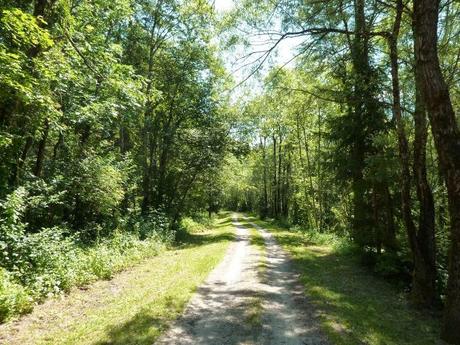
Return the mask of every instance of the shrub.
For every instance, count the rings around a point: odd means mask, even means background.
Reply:
[[[22,186],[9,195],[1,204],[0,223],[0,289],[0,322],[18,314],[30,311],[34,302],[39,301],[48,296],[68,291],[71,287],[84,285],[97,279],[109,279],[117,272],[147,257],[156,255],[165,244],[169,244],[174,238],[174,233],[165,214],[159,211],[152,211],[146,218],[138,218],[135,224],[128,225],[132,232],[121,229],[110,231],[111,236],[104,238],[99,237],[89,245],[81,241],[81,235],[69,236],[70,231],[63,227],[42,228],[38,233],[26,233],[27,224],[21,220],[26,207],[27,191]],[[100,234],[100,230],[96,229],[96,233]]]
[[[62,218],[66,205],[65,201],[66,191],[63,187],[63,177],[58,177],[47,183],[41,179],[37,179],[24,184],[27,191],[26,205],[23,218],[28,220],[27,228],[30,230],[37,231],[44,227],[51,227],[62,223]]]
[[[76,278],[74,273],[73,268],[77,263],[78,257],[76,251],[76,247],[72,239],[64,237],[62,228],[55,227],[53,228],[43,229],[40,233],[25,235],[20,250],[21,260],[18,266],[23,268],[18,272],[12,271],[16,276],[18,280],[25,285],[30,287],[37,299],[43,296],[69,290],[75,283]]]
[[[191,233],[197,233],[205,231],[208,227],[206,225],[200,222],[194,220],[194,219],[190,217],[186,217],[181,220],[180,227],[180,231],[185,231]]]
[[[115,167],[112,162],[103,159],[99,157],[88,157],[80,162],[78,174],[75,178],[75,191],[79,196],[82,203],[96,215],[106,216],[110,216],[115,208],[119,205],[124,196],[123,187],[123,176],[120,170]]]
[[[299,225],[295,225],[288,228],[293,231],[301,232],[308,241],[314,244],[319,245],[329,245],[333,246],[336,251],[340,251],[341,253],[345,253],[351,250],[351,243],[345,238],[334,233],[328,232],[320,232],[316,230],[306,230]]]
[[[134,228],[138,233],[141,240],[148,239],[155,239],[163,243],[171,243],[174,239],[174,231],[166,214],[160,210],[150,210],[148,214],[145,216],[137,219],[134,224]]]
[[[210,215],[212,216],[210,218],[208,212],[198,212],[194,214],[191,217],[195,223],[200,224],[203,226],[208,227],[212,226],[214,223],[216,219],[216,215],[214,214]]]
[[[377,256],[376,265],[375,263],[374,271],[385,278],[399,281],[406,284],[409,284],[411,280],[412,267],[412,263],[409,257],[399,252],[384,252]]]
[[[114,260],[115,262],[114,254],[106,246],[100,245],[91,250],[88,254],[86,258],[89,267],[91,272],[95,277],[103,279],[107,279],[111,278],[114,272]]]
[[[14,316],[31,311],[33,307],[32,300],[27,291],[24,287],[14,282],[12,278],[8,272],[4,269],[0,267],[0,322],[7,320]]]

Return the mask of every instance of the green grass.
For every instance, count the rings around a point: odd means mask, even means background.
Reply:
[[[258,271],[261,278],[263,281],[267,266],[266,259],[266,249],[265,242],[261,233],[248,222],[241,224],[248,228],[250,233],[250,244],[254,249],[258,251],[259,255]]]
[[[374,276],[360,265],[356,258],[337,249],[334,245],[320,244],[311,240],[311,236],[298,231],[291,231],[276,226],[268,222],[254,221],[273,233],[277,240],[291,255],[296,268],[301,274],[301,280],[310,299],[320,312],[320,317],[323,328],[333,343],[337,345],[354,345],[358,344],[381,345],[433,345],[439,343],[440,319],[427,313],[415,310],[407,304],[405,295],[401,293],[394,287],[380,278]]]
[[[262,236],[258,230],[253,227],[250,223],[245,221],[246,220],[241,219],[242,223],[241,224],[249,230],[250,238],[250,244],[253,249],[257,252],[259,256],[258,269],[258,275],[261,280],[265,279],[266,265],[266,248],[264,240]],[[251,326],[253,328],[262,327],[263,300],[263,296],[258,293],[250,300],[247,316],[247,321]]]
[[[42,312],[46,319],[39,322],[26,325],[11,343],[30,344],[134,344],[138,345],[151,344],[167,327],[169,323],[180,315],[190,297],[212,269],[222,258],[229,243],[233,238],[233,229],[229,215],[220,216],[212,230],[184,235],[179,246],[148,260],[115,278],[112,282],[99,282],[104,288],[70,294],[66,299],[65,306],[55,303],[49,311]],[[107,288],[107,284],[115,285]]]

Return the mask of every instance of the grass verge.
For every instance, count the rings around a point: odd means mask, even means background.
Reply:
[[[343,251],[335,249],[336,247],[312,240],[312,237],[299,231],[291,231],[277,226],[268,222],[258,220],[254,222],[271,232],[282,247],[290,253],[297,270],[301,273],[301,281],[304,285],[306,292],[314,305],[319,309],[322,326],[334,345],[354,345],[358,344],[381,345],[432,345],[440,343],[439,338],[440,322],[439,318],[422,311],[415,310],[408,305],[405,296],[397,291],[393,286],[372,274],[361,267],[357,259]]]
[[[12,322],[0,326],[0,343],[17,344],[132,344],[140,345],[152,344],[171,321],[178,317],[198,285],[200,285],[211,270],[222,258],[229,243],[233,238],[233,229],[229,215],[220,216],[214,228],[184,236],[180,245],[115,276],[111,281],[101,281],[89,286],[87,291],[75,290],[61,300],[57,299],[50,300],[37,307],[32,314],[26,316],[18,322]]]
[[[243,223],[243,225],[249,229],[250,235],[250,244],[257,251],[259,255],[258,272],[261,279],[262,280],[266,278],[264,277],[267,267],[266,252],[266,248],[264,239],[260,232],[256,229],[249,223]]]
[[[243,220],[241,225],[245,227],[249,230],[250,238],[250,244],[253,249],[257,252],[258,256],[258,264],[257,266],[259,278],[262,282],[265,278],[266,266],[266,248],[264,240],[262,236],[258,230],[254,228],[252,224]],[[262,325],[263,301],[263,297],[260,293],[256,293],[256,295],[252,297],[249,304],[248,311],[247,322],[254,328],[261,327]]]

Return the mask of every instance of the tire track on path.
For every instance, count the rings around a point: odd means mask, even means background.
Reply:
[[[247,345],[251,344],[276,345],[325,345],[329,344],[320,330],[319,323],[315,314],[305,297],[303,288],[298,281],[298,276],[293,269],[288,256],[270,233],[253,223],[249,222],[263,237],[266,247],[265,269],[263,275],[259,273],[260,253],[250,243],[250,235],[248,229],[239,222],[235,214],[232,221],[236,229],[236,240],[229,247],[223,260],[211,273],[189,303],[183,315],[155,344],[160,345]],[[262,313],[259,326],[251,323],[251,304],[258,298],[262,298]]]

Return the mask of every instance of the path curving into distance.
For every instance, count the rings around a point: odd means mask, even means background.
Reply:
[[[233,223],[236,229],[236,240],[230,245],[222,262],[217,266],[192,298],[183,314],[155,344],[160,345],[259,345],[330,345],[320,330],[319,323],[311,306],[306,299],[303,289],[285,251],[278,245],[271,234],[254,223],[247,222],[263,236],[266,248],[265,255],[250,245],[250,234],[248,228],[233,215]],[[263,273],[259,270],[260,262],[264,263]]]

